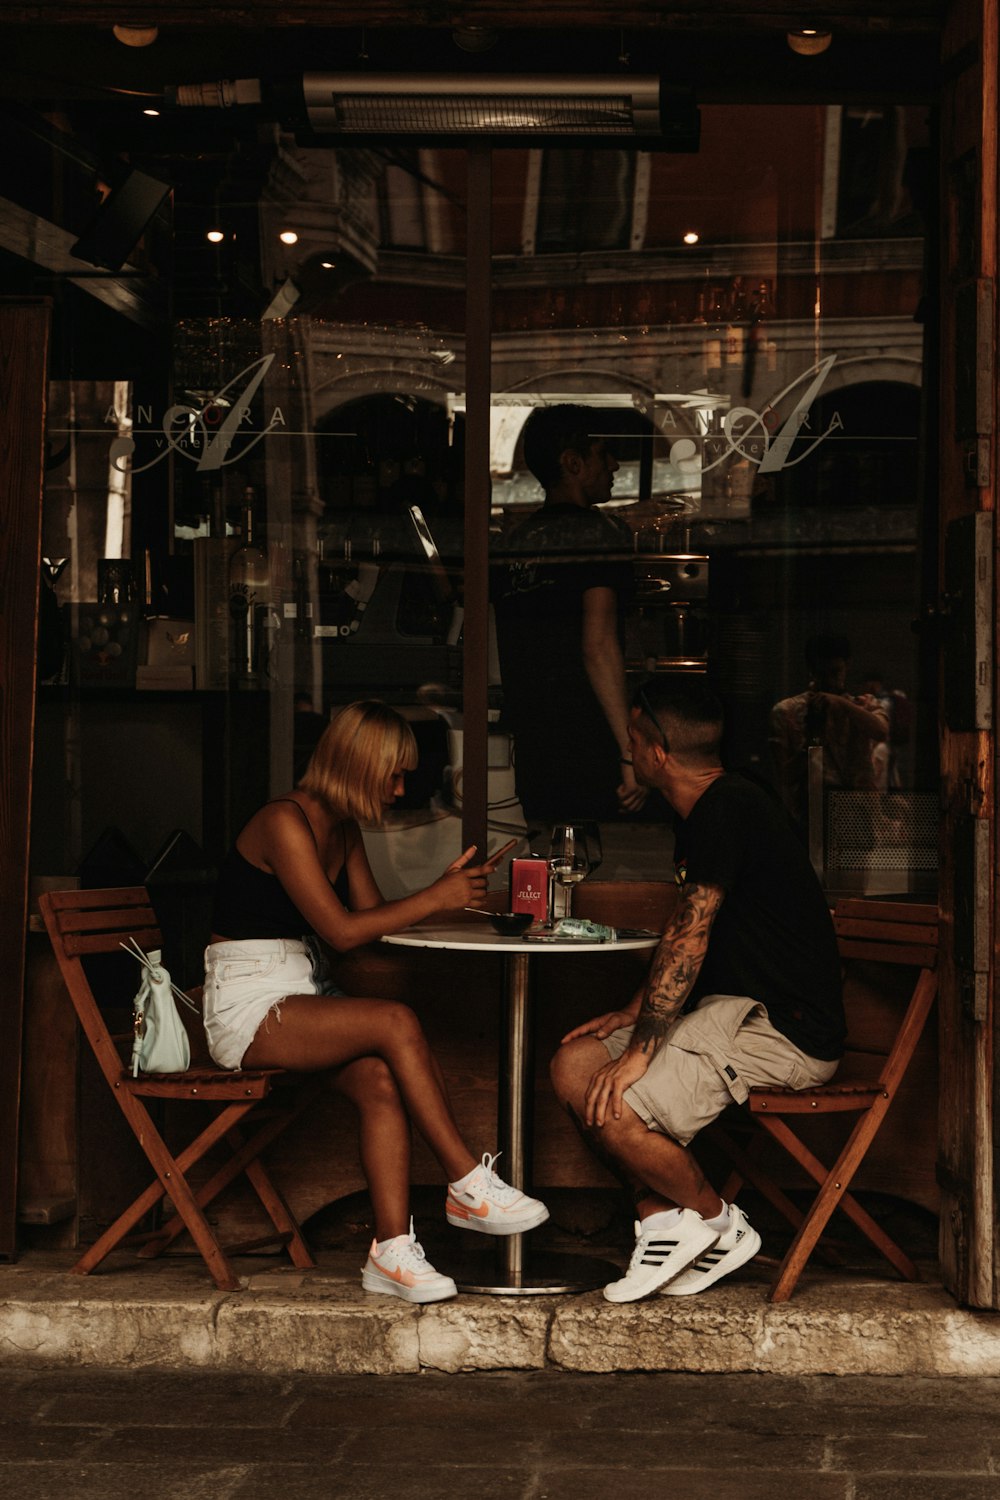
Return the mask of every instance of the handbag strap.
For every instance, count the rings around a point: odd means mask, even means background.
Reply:
[[[173,982],[164,966],[155,964],[131,935],[127,941],[120,942],[119,946],[125,951],[138,960],[148,974],[153,976],[158,973],[167,979],[173,996],[184,1005],[193,1013],[200,1016],[201,1012],[187,994]]]

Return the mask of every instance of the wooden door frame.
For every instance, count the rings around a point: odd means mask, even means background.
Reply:
[[[939,513],[942,646],[941,773],[943,832],[940,901],[944,930],[940,1000],[941,1099],[938,1173],[941,1189],[940,1258],[943,1283],[963,1304],[1000,1308],[1000,1288],[995,1241],[997,1148],[995,991],[1000,932],[995,821],[997,662],[996,577],[998,469],[997,348],[998,180],[997,129],[998,0],[952,0],[942,39],[941,154],[941,324]]]
[[[19,1117],[26,930],[28,917],[30,816],[34,739],[37,638],[45,418],[47,402],[47,367],[51,306],[47,299],[14,298],[0,300],[0,409],[5,413],[0,453],[0,596],[5,601],[0,620],[0,899],[0,1036],[0,1142],[0,1259],[12,1259],[16,1251],[18,1126]]]

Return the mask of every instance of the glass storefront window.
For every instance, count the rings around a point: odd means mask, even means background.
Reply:
[[[455,854],[463,780],[466,159],[463,150],[306,148],[277,131],[234,142],[229,157],[179,183],[126,264],[142,273],[131,305],[64,284],[50,413],[50,464],[45,513],[46,586],[34,865],[39,874],[72,873],[114,828],[145,866],[180,828],[213,864],[258,802],[290,786],[329,712],[355,696],[387,697],[413,718],[423,755],[403,806],[370,842],[387,895],[419,883]],[[596,406],[619,465],[610,508],[623,524],[632,585],[623,629],[629,686],[651,673],[707,673],[727,704],[729,760],[784,792],[831,890],[902,891],[934,888],[934,720],[913,631],[923,534],[923,294],[928,126],[921,108],[750,105],[705,107],[698,154],[512,148],[494,153],[492,400],[489,446],[494,540],[542,499],[523,458],[522,426],[535,406],[566,400]],[[488,772],[491,843],[523,830],[498,665],[491,651]],[[886,732],[859,745],[825,744],[815,700],[817,637],[846,664],[826,687],[885,714]],[[613,852],[648,837],[635,819],[607,841]],[[658,873],[611,852],[603,874]],[[663,855],[666,817],[650,805],[651,848]],[[780,741],[796,737],[794,772]]]

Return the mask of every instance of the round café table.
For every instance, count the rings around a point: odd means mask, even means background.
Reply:
[[[503,1030],[506,1046],[500,1079],[499,1146],[503,1152],[502,1177],[514,1186],[525,1190],[532,1079],[528,1079],[532,1029],[531,986],[533,966],[541,961],[551,963],[568,954],[587,954],[597,963],[623,953],[655,949],[659,940],[656,936],[601,941],[562,939],[547,935],[511,937],[495,933],[486,920],[426,923],[384,937],[381,941],[392,945],[494,954],[504,965],[504,1007]],[[531,1232],[496,1238],[496,1256],[472,1255],[454,1278],[462,1291],[502,1295],[527,1295],[590,1290],[620,1276],[620,1268],[607,1261],[581,1255],[532,1251]]]

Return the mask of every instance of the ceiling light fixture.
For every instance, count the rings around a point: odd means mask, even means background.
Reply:
[[[296,231],[289,229],[280,231],[279,238],[282,243],[289,246],[294,245],[298,242],[299,237]]]
[[[225,236],[223,231],[219,229],[211,229],[206,232],[206,237],[209,242],[216,244],[223,242]]]
[[[694,245],[698,243],[700,239],[699,233],[693,230],[689,230],[683,234],[682,238],[685,245]]]
[[[494,29],[489,27],[475,26],[456,27],[452,33],[452,38],[457,48],[470,53],[481,53],[491,49],[497,44],[499,33]]]
[[[159,32],[157,26],[138,24],[133,22],[116,24],[112,28],[113,34],[118,41],[124,45],[137,48],[149,46],[157,40]]]
[[[810,56],[818,55],[826,51],[830,46],[833,39],[830,31],[817,28],[806,27],[787,32],[787,41],[790,48],[799,55]]]

